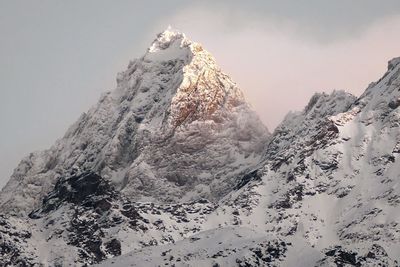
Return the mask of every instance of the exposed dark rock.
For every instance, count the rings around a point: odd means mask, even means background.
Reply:
[[[268,241],[257,244],[257,246],[248,249],[253,253],[248,256],[235,260],[239,267],[244,267],[267,266],[279,266],[279,262],[285,258],[287,250],[287,245],[285,242],[276,240],[277,241]]]
[[[17,229],[9,220],[6,216],[0,214],[0,266],[18,266],[29,267],[38,266],[33,256],[23,250],[23,245],[31,236],[31,232],[25,230]]]
[[[336,246],[325,251],[326,257],[321,260],[320,259],[320,263],[326,263],[330,262],[334,264],[339,267],[346,266],[382,266],[398,266],[396,262],[389,258],[387,253],[381,246],[377,244],[373,244],[370,250],[364,255],[360,255],[356,252],[347,250],[340,246]]]
[[[396,98],[396,99],[391,100],[388,105],[391,109],[395,109],[400,106],[400,98]]]
[[[111,197],[116,194],[114,190],[110,184],[100,176],[92,172],[87,172],[85,173],[66,178],[60,178],[55,185],[54,190],[49,193],[43,200],[42,206],[38,209],[30,213],[29,217],[33,219],[41,218],[43,215],[55,210],[62,204],[70,203],[94,208],[101,212],[107,211],[111,206],[107,198]]]
[[[245,175],[240,179],[238,180],[237,184],[234,188],[234,190],[238,190],[243,187],[251,181],[254,180],[260,180],[262,176],[262,172],[261,171],[257,169]]]
[[[115,256],[121,255],[121,243],[120,241],[116,239],[112,239],[112,240],[106,243],[105,242],[106,252],[107,252],[112,255]]]

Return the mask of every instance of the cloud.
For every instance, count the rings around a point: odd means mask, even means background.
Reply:
[[[249,101],[265,123],[270,129],[274,129],[281,121],[286,113],[291,110],[300,110],[305,106],[312,94],[323,91],[329,92],[335,89],[342,89],[359,96],[369,83],[377,79],[385,72],[388,60],[400,55],[400,36],[396,33],[400,32],[400,16],[390,16],[371,21],[368,28],[361,31],[356,35],[345,38],[338,38],[331,42],[321,42],[319,38],[305,37],[299,33],[299,24],[294,24],[292,20],[282,20],[275,17],[264,17],[254,16],[252,12],[248,13],[247,18],[243,12],[236,22],[232,22],[232,14],[229,10],[211,9],[207,7],[201,6],[184,10],[160,22],[155,28],[163,29],[162,23],[168,23],[183,31],[194,41],[198,41],[215,56],[220,66],[240,85]]]
[[[225,1],[209,1],[193,1],[197,4],[192,3],[179,13],[201,14],[197,18],[198,22],[203,22],[206,16],[201,19],[202,13],[214,13],[221,16],[230,29],[233,30],[246,27],[254,21],[262,22],[257,27],[270,27],[268,23],[274,22],[275,26],[282,27],[289,24],[295,28],[299,38],[309,38],[319,42],[330,42],[343,39],[356,37],[369,29],[371,25],[392,16],[400,15],[400,2],[396,0],[377,1],[373,0],[355,0],[351,1],[343,0],[330,1],[310,0],[283,1],[265,0],[254,0],[250,2],[237,0]],[[262,21],[269,22],[263,24]]]

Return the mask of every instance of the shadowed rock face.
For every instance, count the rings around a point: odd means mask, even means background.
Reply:
[[[198,232],[207,215],[215,209],[215,205],[204,199],[183,204],[157,205],[153,203],[139,203],[131,201],[119,192],[106,180],[96,173],[90,172],[59,178],[54,187],[43,200],[39,208],[29,214],[29,219],[24,219],[0,215],[0,237],[3,242],[0,246],[0,266],[24,264],[29,267],[40,263],[44,257],[50,257],[51,264],[66,264],[81,265],[98,263],[108,258],[119,256],[123,251],[128,252],[127,247],[138,248],[154,245],[170,243]],[[45,252],[36,250],[37,242],[45,242]]]
[[[46,221],[46,225],[45,229],[51,232],[51,235],[56,235],[59,239],[63,239],[67,241],[68,246],[74,247],[78,249],[78,255],[68,255],[76,262],[92,264],[97,263],[111,256],[116,256],[121,255],[121,242],[115,238],[104,240],[105,235],[104,230],[115,225],[112,219],[108,217],[112,205],[121,201],[121,197],[109,183],[100,176],[92,172],[87,172],[69,177],[59,179],[55,185],[54,189],[44,198],[40,208],[30,213],[29,218],[39,221]],[[58,212],[61,215],[51,220],[52,214]],[[61,220],[64,224],[58,227],[56,222]]]
[[[373,244],[364,255],[360,255],[356,252],[347,250],[339,246],[337,246],[327,249],[325,253],[325,257],[317,263],[323,266],[329,265],[342,266],[355,266],[359,267],[364,266],[397,266],[397,262],[389,258],[384,248],[379,245]]]
[[[108,181],[105,180],[100,176],[92,172],[86,172],[86,173],[66,178],[60,178],[55,185],[54,190],[49,193],[43,200],[43,202],[40,208],[30,213],[29,217],[33,219],[39,218],[44,215],[57,209],[61,205],[70,203],[83,206],[87,206],[94,209],[99,209],[104,211],[108,210],[111,206],[109,199],[115,196],[116,193]]]
[[[27,224],[24,228],[24,226],[16,225],[5,216],[0,214],[0,266],[34,266],[36,261],[36,257],[34,254],[26,253],[23,244],[32,237],[32,235]]]

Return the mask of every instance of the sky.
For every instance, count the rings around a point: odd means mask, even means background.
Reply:
[[[371,82],[377,80],[386,70],[388,60],[400,55],[400,1],[345,0],[241,1],[152,1],[60,0],[13,1],[0,0],[0,187],[4,185],[20,160],[30,152],[49,148],[80,115],[96,103],[102,92],[112,90],[116,85],[115,78],[117,73],[125,69],[130,59],[140,57],[158,33],[171,26],[185,33],[192,40],[200,43],[213,54],[221,68],[237,82],[248,100],[271,132],[290,110],[302,110],[314,92],[330,92],[336,89],[342,89],[359,96]]]

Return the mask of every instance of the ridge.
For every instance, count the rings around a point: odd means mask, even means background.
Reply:
[[[115,188],[135,200],[162,202],[170,202],[189,201],[204,198],[211,200],[218,200],[236,186],[237,178],[243,175],[257,163],[270,134],[246,101],[238,85],[219,68],[213,56],[198,44],[189,40],[183,33],[169,28],[157,36],[143,56],[130,62],[126,70],[118,74],[116,89],[102,95],[98,103],[80,117],[69,129],[66,134],[47,150],[33,154],[21,162],[0,194],[0,207],[10,213],[24,216],[40,204],[41,199],[50,191],[60,177],[65,177],[78,170],[82,172],[90,171],[96,173],[112,183]]]

